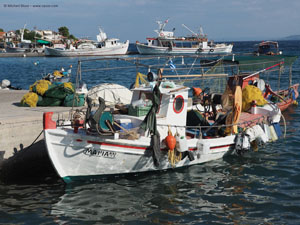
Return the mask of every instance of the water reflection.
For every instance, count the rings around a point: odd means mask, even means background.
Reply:
[[[183,169],[176,172],[172,171],[120,178],[108,181],[98,182],[79,183],[66,186],[65,194],[60,197],[58,202],[52,205],[51,210],[51,214],[63,222],[71,221],[75,223],[81,221],[91,221],[104,223],[108,221],[122,224],[128,222],[142,221],[161,224],[173,224],[200,223],[207,220],[224,223],[225,222],[236,222],[240,223],[252,221],[253,205],[260,204],[267,204],[272,201],[271,197],[257,192],[256,188],[252,188],[259,184],[271,186],[276,184],[268,181],[268,178],[262,179],[258,176],[245,173],[249,168],[241,164],[230,165],[225,161],[220,160],[216,162],[206,164],[205,166],[199,165]]]

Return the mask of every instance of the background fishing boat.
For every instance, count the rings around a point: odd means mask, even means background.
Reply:
[[[24,39],[24,34],[26,25],[26,23],[22,29],[20,29],[20,41],[17,43],[12,42],[8,43],[8,44],[5,49],[5,52],[10,53],[27,53],[31,52],[34,53],[34,52],[38,53],[42,53],[44,52],[44,48],[42,47],[37,47],[37,44],[32,42],[33,41]]]
[[[159,29],[154,31],[159,35],[157,37],[151,38],[147,38],[147,43],[145,44],[137,42],[136,45],[137,49],[140,54],[167,54],[165,55],[172,54],[217,54],[232,53],[233,44],[218,43],[214,43],[213,41],[208,41],[207,36],[203,34],[202,26],[200,29],[200,34],[195,33],[189,28],[185,24],[181,24],[191,32],[192,32],[192,36],[178,37],[174,36],[174,31],[165,31],[164,29],[169,20],[163,21],[165,22],[157,21]]]
[[[99,33],[97,36],[97,42],[89,41],[85,41],[76,43],[74,47],[72,43],[66,48],[60,48],[46,47],[45,50],[45,55],[48,56],[60,56],[64,57],[81,56],[98,56],[121,55],[125,55],[127,52],[129,45],[129,40],[123,43],[119,42],[119,39],[115,38],[107,38],[107,36],[105,32],[100,28],[99,29]]]
[[[279,45],[277,41],[262,41],[261,43],[254,45],[258,48],[257,49],[254,53],[254,54],[261,55],[278,55],[282,54],[282,51],[279,50]]]

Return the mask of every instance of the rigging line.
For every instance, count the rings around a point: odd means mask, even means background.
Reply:
[[[31,148],[36,141],[41,135],[43,133],[43,129],[40,133],[32,143],[29,147],[25,148],[27,149]]]
[[[82,72],[97,71],[99,71],[104,70],[102,71],[109,70],[122,69],[126,69],[135,68],[135,66],[123,66],[125,67],[120,67],[106,68],[102,68],[90,69],[82,70]]]
[[[195,58],[194,62],[191,64],[186,63],[185,65],[187,66],[191,65],[191,69],[190,70],[193,68],[196,69],[201,68],[208,69],[212,67],[206,67],[206,65],[208,65],[216,63],[222,60],[223,60],[224,57],[223,57],[214,61],[206,63],[198,64],[195,63],[195,61],[199,58]],[[123,60],[125,61],[139,66],[148,67],[152,67],[156,66],[158,69],[161,65],[162,66],[166,64],[149,64],[142,63],[135,61],[135,62],[132,60]],[[102,70],[107,70],[120,69],[125,68],[123,69],[130,68],[134,68],[129,66],[125,66],[123,67],[105,68],[87,69],[82,69],[83,72],[89,71]],[[239,66],[259,65],[264,64],[266,63],[264,62],[262,63],[255,63],[239,64]],[[224,64],[221,66],[215,68],[222,68],[233,67],[237,65],[224,65]],[[278,61],[268,61],[268,63],[276,62],[280,62]],[[185,68],[176,68],[179,70],[183,70],[187,68]],[[170,60],[170,56],[166,61],[166,62]],[[201,67],[195,67],[195,65],[199,65]],[[142,60],[144,59],[139,59]],[[137,60],[136,58],[135,60]],[[276,70],[278,70],[277,68]]]
[[[282,115],[284,114],[281,114],[282,120],[283,118],[284,128],[284,134],[283,136],[285,139],[286,135],[286,121],[284,116]]]
[[[187,74],[190,74],[190,72],[192,69],[195,63],[198,58],[199,57],[196,57],[189,70]]]

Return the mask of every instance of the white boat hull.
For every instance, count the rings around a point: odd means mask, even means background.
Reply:
[[[169,169],[174,167],[168,162],[168,155],[166,150],[161,150],[165,153],[158,167],[154,166],[151,150],[146,149],[150,146],[150,138],[143,137],[137,140],[119,139],[115,139],[112,137],[86,135],[84,130],[79,130],[79,133],[74,133],[73,128],[58,128],[56,129],[48,129],[44,131],[46,144],[49,156],[59,176],[67,182],[74,177],[133,173]],[[177,168],[202,163],[222,158],[229,150],[233,148],[235,135],[231,135],[223,138],[205,139],[190,139],[188,142],[189,151],[193,154],[195,159],[191,161],[186,157],[174,165]],[[197,148],[197,143],[202,143],[209,147],[206,151],[202,151]]]
[[[138,49],[139,54],[222,54],[231,53],[232,51],[233,45],[226,45],[222,44],[218,46],[214,47],[210,47],[204,48],[200,50],[199,48],[177,47],[169,48],[169,47],[149,46],[144,44],[138,43],[136,43],[137,51]]]
[[[127,52],[129,45],[129,41],[125,42],[115,46],[110,47],[106,47],[89,49],[65,49],[67,50],[62,49],[58,49],[46,47],[45,50],[45,55],[48,56],[57,56],[64,57],[83,56],[101,56],[120,55],[125,55]]]

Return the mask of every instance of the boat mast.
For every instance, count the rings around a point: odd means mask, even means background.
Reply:
[[[202,26],[200,26],[200,36],[203,37],[206,35],[204,34]]]
[[[23,29],[20,29],[21,41],[22,43],[24,41],[23,37],[25,30],[25,28],[27,24],[24,24],[24,25]]]
[[[158,35],[162,32],[163,32],[165,27],[168,22],[169,18],[163,22],[161,21],[156,21],[156,22],[159,26],[159,30],[154,30]]]

